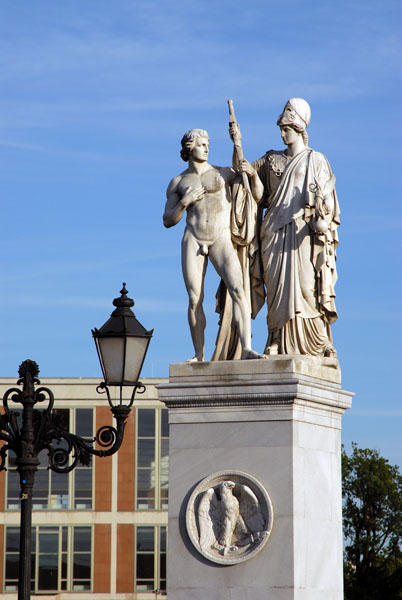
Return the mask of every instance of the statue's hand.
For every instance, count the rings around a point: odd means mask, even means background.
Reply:
[[[316,217],[319,218],[323,219],[325,217],[325,213],[323,204],[323,197],[320,195],[316,195],[315,198],[315,203]]]
[[[325,196],[323,203],[323,209],[326,215],[332,214],[334,211],[334,199],[332,194]]]
[[[315,199],[316,214],[318,218],[324,218],[332,213],[334,208],[334,202],[332,196],[328,196],[323,198],[322,196],[316,196]]]
[[[231,139],[233,143],[237,143],[241,141],[242,138],[239,124],[237,123],[229,122],[229,131],[230,139]]]
[[[185,192],[181,199],[182,204],[186,208],[204,198],[205,194],[205,189],[201,186],[193,189],[191,185],[186,187],[184,191]]]
[[[246,173],[249,177],[253,177],[257,174],[255,170],[252,166],[246,159],[241,159],[243,160],[239,161],[238,169],[240,173]]]

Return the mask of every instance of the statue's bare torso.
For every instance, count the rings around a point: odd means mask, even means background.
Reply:
[[[205,190],[203,197],[197,202],[188,206],[187,211],[186,227],[200,245],[210,246],[225,232],[230,233],[231,196],[229,185],[235,177],[234,171],[229,168],[221,168],[208,165],[210,168],[202,174],[183,172],[177,179],[176,190],[179,196],[184,196],[188,187],[195,189],[201,187]]]

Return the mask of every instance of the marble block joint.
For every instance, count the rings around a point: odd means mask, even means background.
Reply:
[[[323,600],[343,600],[340,438],[342,413],[351,406],[352,393],[342,390],[339,366],[335,358],[277,355],[264,360],[181,363],[171,365],[169,383],[158,386],[159,397],[169,409],[170,437],[168,563],[168,600]],[[219,501],[219,486],[227,485],[239,499],[241,491],[234,486],[247,484],[228,475],[242,472],[259,483],[269,496],[274,517],[268,540],[248,560],[217,564],[197,550],[198,532],[193,528],[195,545],[186,528],[186,512],[190,499],[205,478],[210,478]],[[220,521],[215,554],[225,557],[238,552],[231,544],[224,538]],[[221,471],[226,473],[215,482],[214,477]]]

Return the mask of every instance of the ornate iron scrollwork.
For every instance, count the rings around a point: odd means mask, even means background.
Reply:
[[[112,401],[108,387],[102,382],[97,388],[98,393],[106,393],[117,426],[107,425],[100,427],[93,438],[84,438],[69,432],[63,425],[58,414],[52,412],[54,405],[54,395],[49,388],[42,386],[35,389],[35,385],[40,384],[38,377],[39,369],[34,361],[27,360],[20,364],[18,385],[24,384],[22,389],[15,387],[6,391],[3,398],[4,413],[0,415],[0,439],[6,443],[0,448],[0,471],[6,469],[6,455],[11,450],[18,457],[36,457],[44,450],[48,450],[49,468],[58,473],[68,473],[78,465],[90,466],[92,456],[109,456],[117,452],[122,443],[126,421],[130,413],[136,391],[142,394],[145,390],[145,386],[139,382],[134,387],[129,403],[123,406],[120,390],[120,402],[116,406]],[[10,408],[10,402],[22,404],[23,412]],[[22,429],[19,425],[21,418],[29,435],[22,436]],[[43,409],[34,409],[35,404],[48,402]]]

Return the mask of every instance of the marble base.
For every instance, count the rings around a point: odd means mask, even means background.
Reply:
[[[343,600],[340,439],[342,414],[351,404],[352,394],[341,389],[339,367],[336,359],[278,356],[268,360],[228,361],[209,363],[180,363],[171,365],[169,383],[158,386],[159,397],[169,409],[170,434],[169,475],[168,578],[168,600],[268,600]],[[208,561],[198,553],[188,538],[185,526],[185,513],[188,499],[195,486],[205,477],[221,470],[237,470],[249,473],[260,481],[269,493],[273,505],[274,517],[272,533],[265,548],[252,559],[238,565],[222,566]]]

